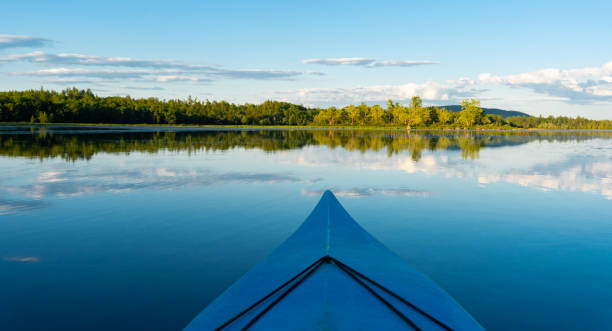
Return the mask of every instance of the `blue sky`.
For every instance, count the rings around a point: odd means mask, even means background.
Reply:
[[[284,1],[221,1],[217,2],[185,1],[162,2],[148,1],[119,2],[14,1],[1,5],[5,14],[0,22],[0,90],[36,88],[62,89],[67,87],[90,88],[100,95],[130,95],[138,97],[182,98],[190,96],[202,99],[256,102],[273,99],[320,106],[365,102],[378,103],[390,98],[401,102],[418,93],[430,105],[454,104],[466,96],[481,99],[483,106],[525,111],[531,114],[584,116],[599,119],[612,117],[612,2],[494,2],[316,1],[295,3]]]

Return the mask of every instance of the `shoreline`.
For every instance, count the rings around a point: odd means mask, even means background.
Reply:
[[[217,129],[238,130],[343,130],[365,130],[388,131],[425,132],[444,132],[451,133],[474,132],[510,132],[519,133],[542,132],[612,132],[612,129],[546,129],[524,128],[469,128],[465,129],[455,128],[408,128],[389,126],[318,126],[314,125],[310,126],[288,125],[202,125],[192,124],[128,124],[106,123],[41,123],[19,122],[0,122],[0,126],[19,126],[42,127],[59,127],[74,126],[107,128],[145,128],[178,129],[181,131],[188,129],[217,130]]]

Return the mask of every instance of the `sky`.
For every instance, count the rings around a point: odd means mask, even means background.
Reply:
[[[464,98],[480,99],[482,106],[522,111],[534,115],[556,115],[581,116],[596,119],[612,119],[612,7],[611,1],[511,1],[412,2],[404,1],[171,1],[110,1],[96,2],[49,1],[14,1],[3,3],[0,24],[0,90],[89,88],[99,95],[126,95],[167,99],[192,97],[202,100],[225,100],[238,103],[257,103],[272,99],[312,106],[342,106],[353,103],[384,104],[389,98],[402,103],[417,94],[429,105],[456,104]]]

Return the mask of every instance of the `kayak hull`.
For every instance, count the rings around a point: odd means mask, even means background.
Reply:
[[[340,204],[331,191],[326,191],[317,205],[301,226],[273,252],[213,301],[187,326],[184,330],[232,330],[245,329],[340,330],[398,329],[429,330],[482,330],[481,326],[451,297],[431,280],[413,268],[360,227]]]

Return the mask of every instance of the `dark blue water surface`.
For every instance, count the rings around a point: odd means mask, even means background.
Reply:
[[[324,130],[199,130],[184,128],[51,127],[0,126],[0,330],[178,330],[185,326],[206,305],[289,236],[314,207],[324,189],[331,188],[348,211],[369,232],[448,291],[486,328],[494,330],[609,330],[612,323],[612,132],[532,132],[527,134]]]

